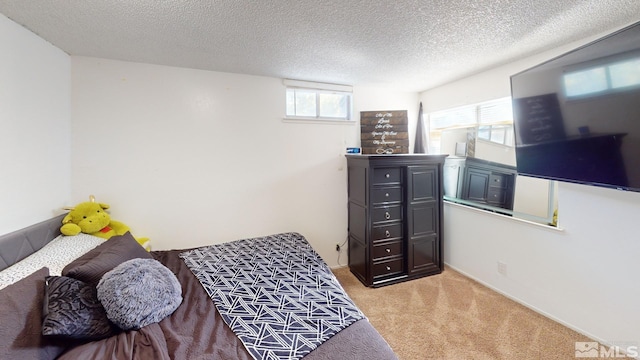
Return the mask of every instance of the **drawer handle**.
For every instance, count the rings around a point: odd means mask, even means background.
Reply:
[[[389,212],[385,212],[385,219],[389,220],[391,217],[390,213]]]
[[[387,253],[390,253],[392,251],[388,248],[385,249]]]
[[[389,197],[390,196],[389,193],[385,193],[385,197]]]
[[[388,266],[386,266],[386,270],[389,271],[392,269]]]
[[[386,173],[385,176],[385,178],[390,178],[390,174],[388,173]]]
[[[391,235],[388,229],[387,231],[386,229],[385,234],[385,235],[387,238],[391,236]]]

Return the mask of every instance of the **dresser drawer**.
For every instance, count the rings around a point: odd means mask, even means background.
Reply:
[[[495,203],[504,204],[506,201],[507,192],[503,189],[490,188],[488,191],[487,200],[487,201],[491,203]]]
[[[401,168],[373,168],[373,185],[401,183]]]
[[[373,264],[373,270],[372,274],[374,279],[381,277],[395,275],[403,273],[403,258],[398,258],[385,261],[377,262]]]
[[[402,210],[401,206],[397,205],[398,206],[389,206],[377,207],[372,210],[372,221],[375,223],[379,222],[392,221],[398,221],[402,220]]]
[[[396,256],[402,256],[403,250],[402,241],[394,241],[390,242],[380,243],[373,246],[373,260],[375,261],[382,258]]]
[[[371,201],[373,205],[384,203],[402,202],[402,187],[387,187],[385,188],[376,188],[371,191]]]
[[[507,184],[506,179],[506,175],[503,174],[491,173],[489,177],[489,187],[491,187],[506,188]]]
[[[381,226],[373,226],[372,231],[371,238],[374,243],[381,240],[388,240],[396,238],[402,238],[402,223],[396,223],[396,224]]]

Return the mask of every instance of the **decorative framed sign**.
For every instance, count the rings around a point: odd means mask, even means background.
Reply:
[[[408,129],[408,119],[406,110],[395,110],[391,111],[366,111],[360,112],[361,142],[362,154],[407,154],[409,146]]]
[[[514,112],[520,120],[516,126],[517,134],[521,144],[535,144],[559,140],[564,140],[566,136],[564,127],[562,114],[557,95],[554,93],[530,97],[514,99]]]

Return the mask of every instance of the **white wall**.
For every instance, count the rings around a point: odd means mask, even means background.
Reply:
[[[286,231],[296,231],[304,234],[330,266],[337,265],[336,243],[344,242],[347,235],[347,208],[345,147],[359,145],[359,128],[357,124],[347,125],[283,122],[285,89],[280,79],[124,62],[72,56],[72,203],[85,201],[90,194],[112,206],[111,217],[129,224],[135,236],[150,236],[154,249],[185,248]],[[418,107],[417,93],[396,93],[383,90],[355,87],[354,92],[355,114],[367,110],[407,109],[414,125]],[[345,252],[340,263],[347,264]]]
[[[0,234],[4,234],[47,219],[62,212],[61,208],[70,195],[70,65],[69,56],[34,34],[0,14],[0,92],[0,179]]]
[[[85,58],[72,58],[72,70],[68,55],[0,14],[0,118],[3,126],[0,135],[0,202],[0,233],[5,233],[58,214],[61,206],[86,200],[89,193],[113,205],[113,217],[130,224],[136,234],[151,237],[156,249],[180,248],[281,231],[298,231],[305,234],[331,266],[337,264],[333,246],[346,238],[346,183],[344,147],[359,144],[358,126],[282,123],[283,88],[279,79],[219,73]],[[640,342],[640,313],[636,305],[640,292],[635,276],[640,273],[640,249],[635,222],[640,206],[640,194],[560,183],[560,231],[519,222],[506,217],[454,205],[445,205],[445,259],[446,263],[525,304],[599,340],[613,343]],[[508,95],[508,75],[551,56],[549,52],[423,93],[425,112],[502,97]],[[418,95],[355,87],[355,110],[409,109],[410,133],[414,130]],[[497,274],[497,261],[507,264],[507,276]]]
[[[640,311],[637,304],[640,294],[637,277],[640,272],[640,238],[637,234],[637,215],[640,211],[640,194],[565,183],[559,183],[559,220],[563,232],[547,227],[525,223],[511,218],[452,204],[445,204],[444,225],[445,244],[444,251],[445,262],[452,267],[536,310],[600,341],[610,344],[640,343]],[[509,76],[572,48],[578,44],[570,45],[514,63],[422,93],[421,98],[429,111],[509,96]],[[507,275],[498,274],[498,261],[507,265]],[[567,339],[567,346],[573,346],[574,339]]]

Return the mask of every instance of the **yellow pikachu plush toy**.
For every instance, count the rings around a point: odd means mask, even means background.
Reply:
[[[100,203],[96,203],[92,195],[90,201],[81,203],[72,208],[68,214],[62,220],[63,225],[60,229],[63,235],[72,236],[79,234],[80,232],[106,239],[119,235],[122,235],[131,230],[128,226],[121,222],[112,220],[110,216],[105,210],[109,208],[109,204]],[[148,238],[135,238],[145,249],[150,250],[149,242]]]

